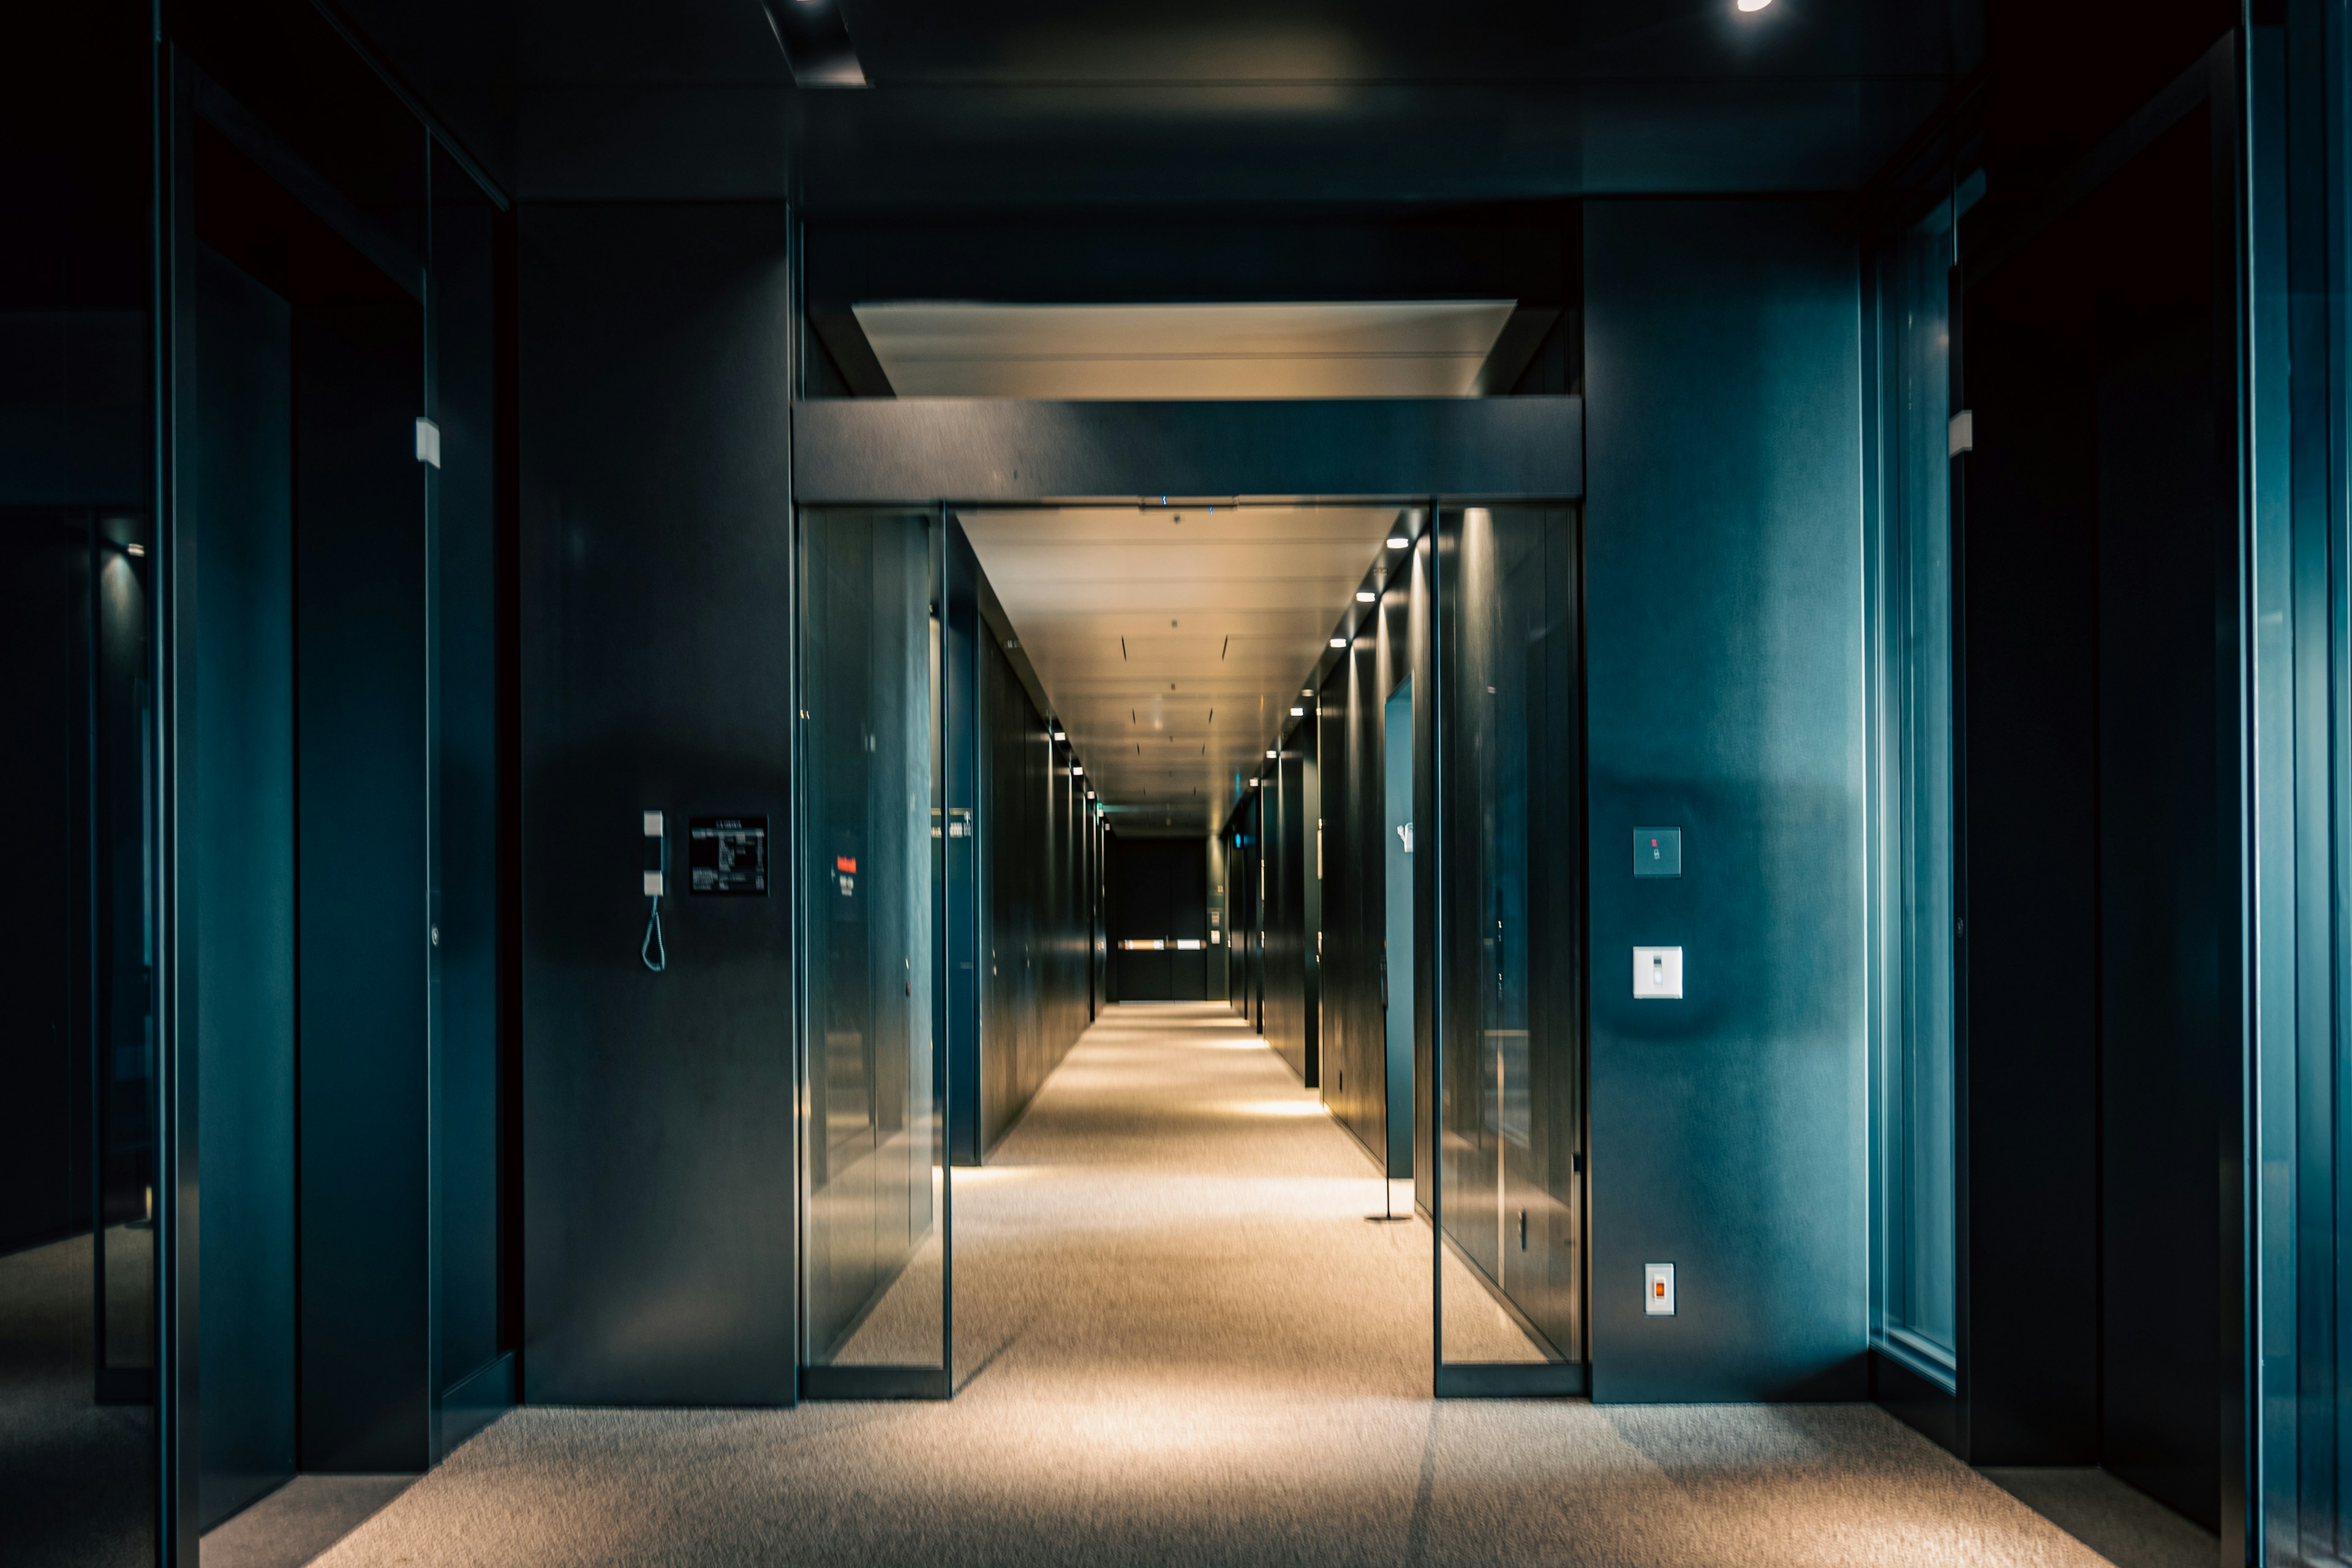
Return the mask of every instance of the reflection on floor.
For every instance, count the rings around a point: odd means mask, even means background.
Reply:
[[[153,1560],[152,1517],[148,1509],[153,1434],[152,1412],[143,1405],[98,1404],[93,1263],[89,1237],[84,1235],[0,1257],[0,1562],[56,1564],[60,1568],[115,1568]],[[110,1332],[120,1350],[115,1364],[147,1361],[141,1328],[153,1232],[122,1225],[109,1230]]]
[[[1871,1406],[1601,1408],[1573,1401],[1433,1403],[1430,1391],[1429,1237],[1418,1225],[1370,1225],[1381,1184],[1349,1138],[1315,1110],[1277,1059],[1213,1006],[1117,1009],[1080,1044],[984,1173],[957,1173],[958,1395],[947,1404],[805,1405],[793,1411],[522,1409],[495,1424],[320,1560],[324,1564],[963,1564],[1240,1563],[2042,1564],[2091,1568],[2101,1561],[2036,1512]],[[908,1298],[883,1302],[862,1331],[897,1336],[934,1309]]]

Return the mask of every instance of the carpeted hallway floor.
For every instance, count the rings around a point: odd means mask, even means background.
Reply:
[[[319,1559],[324,1564],[520,1565],[1449,1563],[1643,1564],[2095,1564],[2104,1561],[2011,1496],[1872,1407],[1597,1407],[1579,1402],[1437,1404],[1429,1399],[1428,1234],[1419,1224],[1366,1225],[1381,1188],[1367,1157],[1221,1005],[1117,1008],[1077,1046],[984,1173],[957,1174],[959,1395],[948,1404],[814,1405],[777,1412],[521,1409],[493,1426]],[[867,1329],[892,1332],[889,1302]],[[1497,1315],[1498,1347],[1517,1335]]]

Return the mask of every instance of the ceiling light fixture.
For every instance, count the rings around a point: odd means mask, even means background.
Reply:
[[[1265,754],[1268,759],[1278,759],[1280,753],[1276,750],[1268,750]]]
[[[797,87],[865,87],[868,84],[836,0],[770,0],[764,9]]]
[[[1402,550],[1409,548],[1410,541],[1403,536],[1392,535],[1386,540],[1386,546],[1392,550]]]
[[[1052,731],[1052,739],[1056,742],[1066,741],[1066,733],[1061,728],[1056,728]]]
[[[1343,637],[1333,637],[1329,642],[1329,646],[1334,648],[1346,648],[1349,645],[1349,639]]]
[[[1305,711],[1304,708],[1300,706],[1293,706],[1290,710],[1292,716],[1303,716]]]
[[[1369,604],[1376,601],[1377,595],[1374,592],[1367,590],[1359,590],[1355,596],[1358,602]]]
[[[1736,0],[1737,8],[1743,13],[1756,13],[1765,9],[1772,0]]]

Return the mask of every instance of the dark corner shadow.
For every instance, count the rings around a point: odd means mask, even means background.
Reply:
[[[2094,1468],[2025,1468],[1987,1467],[1977,1472],[2119,1568],[2208,1568],[2219,1559],[2219,1537],[2106,1471]]]

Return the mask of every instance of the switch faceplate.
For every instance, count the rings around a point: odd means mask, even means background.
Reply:
[[[1683,950],[1679,947],[1637,947],[1633,949],[1633,994],[1635,999],[1680,999],[1683,995]]]
[[[1644,1315],[1656,1316],[1675,1316],[1675,1266],[1671,1263],[1651,1263],[1643,1265]]]
[[[1681,830],[1677,827],[1636,827],[1633,831],[1633,876],[1638,879],[1680,877],[1682,868]]]

